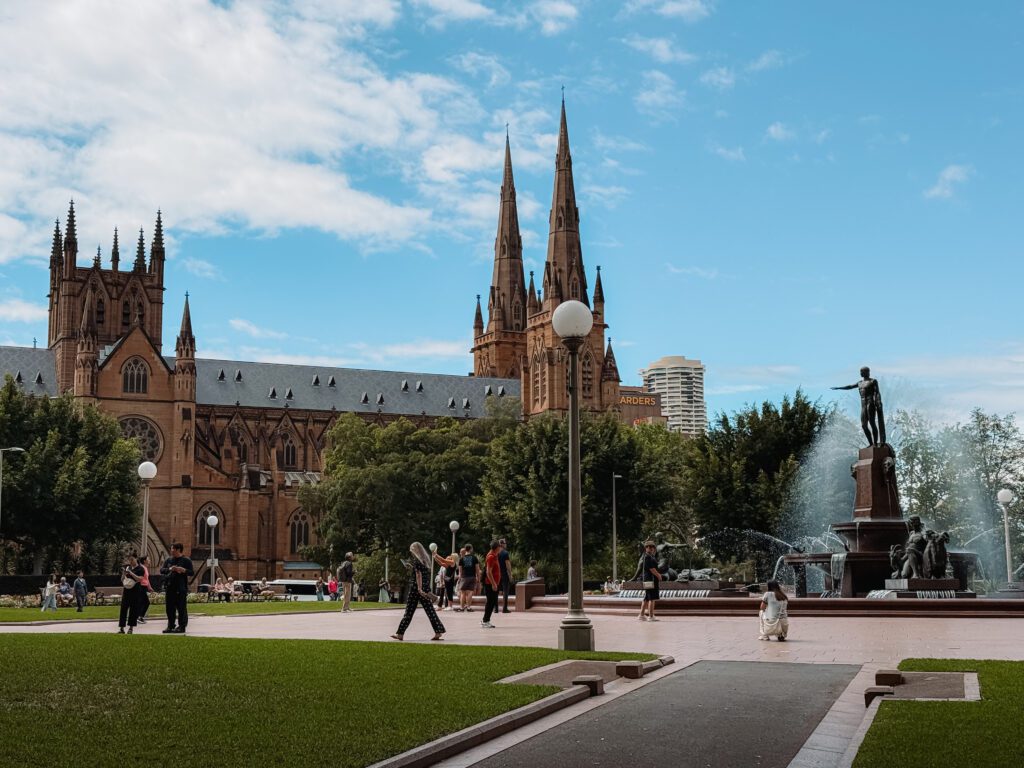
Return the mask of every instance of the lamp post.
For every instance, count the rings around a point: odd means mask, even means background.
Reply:
[[[456,532],[459,530],[460,526],[459,522],[454,520],[450,522],[449,526],[452,536],[452,542],[450,551],[453,555],[456,551],[455,547],[456,537]]]
[[[1000,489],[997,494],[997,499],[1003,511],[1007,580],[1008,584],[1013,584],[1014,577],[1012,563],[1012,558],[1010,534],[1008,518],[1008,506],[1013,500],[1013,493],[1007,489]]]
[[[142,530],[140,549],[140,556],[147,556],[148,534],[149,498],[150,483],[157,473],[157,467],[153,462],[145,461],[140,464],[137,471],[139,477],[143,483],[144,495]]]
[[[25,449],[18,447],[9,447],[0,449],[0,523],[2,523],[2,492],[3,470],[3,455],[5,452],[18,453],[24,453]]]
[[[431,554],[430,571],[430,584],[428,588],[430,592],[434,592],[434,562],[433,557],[436,553],[438,547],[436,543],[429,543],[429,550]]]
[[[206,518],[206,522],[209,527],[210,547],[210,558],[208,563],[210,576],[210,588],[212,592],[214,582],[214,577],[216,564],[215,551],[215,533],[219,520],[215,514],[211,514]]]
[[[578,357],[579,350],[593,327],[593,312],[580,301],[570,300],[562,303],[556,308],[552,316],[553,329],[569,352],[568,386],[569,398],[569,505],[568,513],[569,571],[568,611],[559,628],[559,648],[565,650],[594,650],[594,629],[583,609],[582,564],[582,533],[579,414]]]
[[[612,475],[612,572],[612,580],[613,584],[617,583],[617,519],[616,496],[616,479],[622,479],[622,475],[617,474],[613,472]]]

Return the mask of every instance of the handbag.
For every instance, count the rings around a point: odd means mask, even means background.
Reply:
[[[133,579],[127,576],[122,576],[122,586],[126,589],[130,589],[136,586],[137,582]]]
[[[645,590],[651,590],[655,588],[655,581],[642,581],[642,585]]]

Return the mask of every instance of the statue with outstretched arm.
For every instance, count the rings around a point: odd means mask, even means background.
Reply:
[[[861,400],[861,425],[870,445],[881,446],[886,444],[886,435],[883,406],[878,381],[870,377],[870,370],[867,366],[860,369],[862,378],[859,382],[846,386],[832,387],[833,390],[847,390],[858,389]]]

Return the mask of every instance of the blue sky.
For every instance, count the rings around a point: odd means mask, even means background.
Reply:
[[[164,334],[173,340],[184,292],[190,291],[199,355],[461,373],[469,371],[474,297],[489,285],[506,121],[509,126],[528,269],[543,265],[560,92],[564,84],[587,268],[603,267],[609,328],[625,383],[640,383],[636,370],[664,354],[683,354],[706,362],[709,413],[790,392],[800,385],[814,398],[853,380],[865,362],[904,399],[888,407],[923,404],[952,419],[974,407],[1017,412],[1024,394],[1024,342],[1016,293],[1024,278],[1021,230],[1024,116],[1024,8],[1018,3],[752,3],[700,0],[569,1],[450,0],[214,3],[189,0],[171,3],[9,3],[0,12],[0,344],[26,344],[45,337],[46,265],[52,222],[76,198],[82,264],[100,247],[106,260],[113,228],[149,235],[159,206],[170,238]]]

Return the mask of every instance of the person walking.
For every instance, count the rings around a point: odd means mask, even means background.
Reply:
[[[480,626],[484,628],[495,628],[491,621],[492,614],[498,611],[498,597],[501,584],[501,576],[499,558],[500,543],[496,540],[490,543],[490,548],[485,560],[484,588],[485,594],[485,612]]]
[[[759,612],[760,632],[758,640],[769,641],[772,636],[777,636],[779,641],[786,641],[789,627],[788,616],[788,597],[782,590],[777,581],[771,580],[767,582],[767,590],[763,595]]]
[[[150,599],[149,594],[152,590],[148,565],[148,557],[144,555],[138,558],[138,564],[143,568],[143,576],[140,582],[141,592],[138,596],[139,603],[138,624],[145,624],[148,611],[150,607]]]
[[[499,540],[500,549],[498,554],[498,558],[500,574],[500,589],[503,596],[503,608],[502,612],[506,614],[510,613],[509,606],[509,596],[511,589],[512,581],[511,558],[507,548],[507,542],[504,537]]]
[[[645,620],[645,612],[647,621],[659,621],[655,616],[655,605],[659,597],[659,585],[662,577],[659,571],[656,556],[656,546],[654,541],[649,540],[644,543],[644,552],[641,557],[638,570],[645,590],[645,594],[638,619],[641,621]]]
[[[58,580],[56,574],[52,573],[49,577],[45,587],[43,588],[41,608],[41,612],[45,612],[49,608],[57,612],[56,597],[58,586]]]
[[[334,603],[338,598],[338,583],[335,575],[332,573],[329,578],[328,585],[328,590],[329,600]]]
[[[442,595],[444,610],[449,611],[462,609],[454,609],[453,604],[457,570],[460,556],[453,552],[447,557],[442,557],[435,552],[434,559],[439,566],[440,591]]]
[[[185,634],[188,622],[187,605],[188,586],[189,581],[194,574],[193,564],[190,558],[184,556],[184,546],[180,543],[173,543],[171,550],[171,556],[166,560],[161,569],[166,591],[166,613],[169,625],[163,630],[164,634],[176,633]]]
[[[354,576],[354,556],[352,552],[346,552],[344,560],[337,570],[337,579],[342,591],[342,612],[351,612],[350,602],[352,597]]]
[[[318,574],[316,581],[315,586],[316,601],[324,601],[324,592],[325,584],[321,575]]]
[[[446,630],[439,618],[434,608],[430,587],[430,577],[429,573],[430,557],[425,547],[419,542],[414,542],[410,546],[409,551],[414,556],[411,564],[412,574],[406,608],[396,633],[390,636],[394,639],[402,641],[417,606],[421,606],[426,614],[434,631],[434,636],[430,640],[437,641],[442,640]]]
[[[145,571],[138,563],[137,557],[133,553],[128,556],[128,561],[122,572],[122,584],[123,588],[120,606],[118,626],[118,634],[125,634],[127,624],[127,634],[132,634],[137,624],[140,605],[141,582]]]
[[[459,584],[460,610],[468,612],[473,611],[472,600],[477,589],[480,570],[480,561],[473,553],[472,545],[466,543],[459,565]]]
[[[73,585],[73,589],[78,612],[83,612],[84,607],[87,603],[88,586],[82,570],[77,571],[77,577]]]

